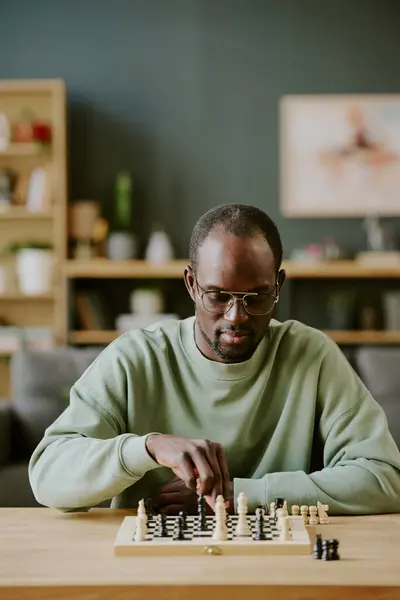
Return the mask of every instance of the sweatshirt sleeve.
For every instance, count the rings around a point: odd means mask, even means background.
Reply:
[[[141,478],[146,472],[159,466],[148,453],[145,444],[146,438],[150,433],[136,435],[125,431],[124,413],[126,404],[126,366],[119,358],[115,347],[107,347],[71,389],[69,405],[56,421],[45,431],[44,436],[32,455],[29,465],[29,478],[34,495],[40,504],[66,511],[86,509],[118,495]]]
[[[315,431],[309,433],[315,438],[313,453],[319,453],[322,468],[308,473],[302,471],[269,473],[258,479],[238,479],[234,480],[235,498],[240,490],[245,492],[249,500],[249,508],[262,504],[268,504],[277,497],[285,498],[289,505],[316,505],[318,500],[329,505],[330,514],[365,514],[399,512],[400,508],[400,453],[389,431],[385,413],[366,388],[339,349],[328,341],[328,350],[322,362],[319,375],[318,400],[320,418]]]

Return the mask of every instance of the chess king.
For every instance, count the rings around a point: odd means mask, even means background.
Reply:
[[[182,511],[197,512],[197,493],[204,494],[212,509],[220,493],[229,504],[228,510],[234,510],[234,499],[242,492],[247,496],[249,513],[278,497],[284,497],[290,505],[328,505],[332,515],[398,512],[400,493],[400,453],[390,434],[384,412],[365,387],[335,343],[323,333],[295,320],[279,321],[272,315],[285,289],[281,237],[274,223],[263,211],[248,205],[221,205],[208,211],[195,223],[190,243],[190,262],[182,273],[195,313],[187,319],[162,321],[145,329],[132,330],[111,343],[72,386],[69,405],[46,432],[32,455],[29,467],[30,484],[39,503],[64,510],[84,510],[112,498],[112,507],[133,507],[142,498],[152,497],[155,508],[173,514]]]

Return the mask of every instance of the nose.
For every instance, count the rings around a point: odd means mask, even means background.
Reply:
[[[248,315],[244,307],[243,300],[239,298],[235,298],[233,303],[229,310],[225,314],[225,319],[230,323],[235,326],[239,325],[248,320]]]

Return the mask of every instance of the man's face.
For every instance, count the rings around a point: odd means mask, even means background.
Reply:
[[[248,313],[240,299],[245,292],[253,292],[275,294],[283,282],[285,272],[281,272],[280,281],[277,283],[274,256],[268,244],[260,233],[255,233],[251,236],[239,237],[225,231],[219,227],[213,230],[199,249],[196,274],[186,270],[185,281],[190,293],[195,302],[196,326],[196,342],[200,350],[206,357],[219,362],[239,362],[249,359],[266,333],[273,311],[263,315],[253,315]],[[201,296],[204,291],[225,291],[236,292],[239,299],[225,312],[210,313],[205,309]],[[222,298],[228,299],[230,297],[223,294]]]

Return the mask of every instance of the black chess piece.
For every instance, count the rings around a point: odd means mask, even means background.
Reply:
[[[330,555],[330,544],[328,540],[323,540],[322,543],[322,552],[321,559],[324,561],[329,561],[331,560]]]
[[[284,504],[284,498],[276,498],[274,499],[275,505],[275,509],[282,508],[283,508]]]
[[[168,537],[168,531],[166,521],[166,515],[162,513],[158,513],[156,520],[157,526],[156,535],[159,537]]]
[[[256,519],[256,523],[255,540],[258,541],[264,541],[266,538],[264,530],[264,519],[262,511],[260,510],[257,514]]]
[[[197,526],[197,530],[200,531],[206,531],[207,529],[206,517],[205,504],[205,500],[203,494],[200,494],[198,500],[198,509]]]
[[[318,560],[322,559],[322,552],[323,554],[322,545],[322,538],[321,534],[316,534],[316,539],[313,550],[313,558]]]
[[[179,517],[182,518],[183,524],[183,528],[184,530],[188,529],[187,520],[187,512],[183,510],[182,509],[179,513]]]
[[[148,521],[150,521],[153,519],[154,513],[152,503],[152,499],[150,498],[148,498],[144,500],[145,506]]]
[[[175,521],[175,525],[174,529],[173,538],[175,540],[185,540],[183,518],[180,516],[178,516]]]
[[[329,551],[329,560],[340,560],[340,556],[338,552],[339,542],[337,539],[331,539],[333,540],[329,540],[328,553]]]

